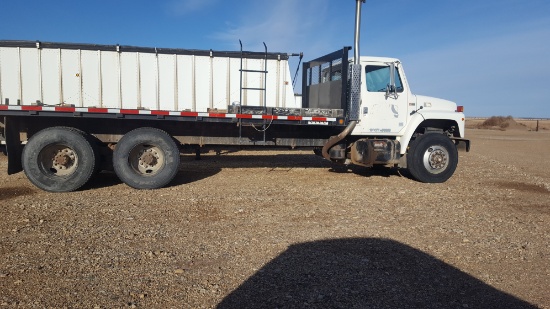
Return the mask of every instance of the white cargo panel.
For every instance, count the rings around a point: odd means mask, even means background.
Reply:
[[[52,105],[68,104],[77,107],[91,107],[205,112],[213,109],[224,110],[233,103],[248,106],[258,106],[299,108],[293,92],[287,57],[270,53],[267,62],[267,74],[243,71],[242,88],[264,88],[264,80],[268,83],[266,92],[258,90],[243,90],[241,103],[241,61],[239,52],[221,52],[178,50],[162,50],[158,52],[150,48],[54,43],[37,43],[25,41],[0,41],[0,104],[21,105],[31,105],[35,104]],[[265,60],[256,52],[254,57],[243,58],[243,70],[265,70]]]

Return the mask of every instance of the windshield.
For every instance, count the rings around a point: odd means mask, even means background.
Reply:
[[[385,92],[387,87],[390,83],[390,66],[366,65],[366,71],[367,91],[372,92]],[[403,92],[403,89],[400,76],[397,67],[395,67],[395,84],[397,92]]]

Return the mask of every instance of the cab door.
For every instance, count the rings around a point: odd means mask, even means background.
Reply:
[[[364,134],[373,134],[377,135],[394,134],[398,133],[406,124],[408,109],[408,92],[405,91],[404,82],[399,72],[399,62],[368,62],[363,65],[363,75],[366,86],[363,90],[361,111],[362,115],[360,126]]]

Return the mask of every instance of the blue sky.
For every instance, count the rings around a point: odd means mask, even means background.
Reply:
[[[537,117],[550,118],[550,0],[398,0],[392,1],[368,0],[363,9],[361,53],[367,55],[396,57],[402,59],[413,93],[445,98],[464,106],[467,116],[511,115],[515,117]],[[87,1],[61,0],[0,0],[0,40],[31,40],[202,49],[233,50],[238,48],[238,39],[242,40],[247,50],[262,50],[264,40],[271,51],[305,53],[305,60],[312,59],[353,43],[353,29],[355,0],[292,0],[268,1],[246,0],[233,1],[213,0],[105,0]],[[295,59],[291,64],[293,72],[297,64]]]

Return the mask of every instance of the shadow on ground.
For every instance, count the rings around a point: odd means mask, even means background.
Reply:
[[[347,165],[333,163],[323,158],[313,154],[284,154],[262,155],[236,155],[234,154],[230,156],[220,155],[201,156],[201,160],[195,160],[195,156],[182,156],[182,161],[180,170],[186,170],[202,172],[207,172],[210,174],[214,174],[218,172],[223,168],[262,168],[283,169],[304,168],[313,168],[324,169],[336,173],[353,173],[358,175],[367,177],[376,176],[384,177],[399,176],[400,172],[397,168],[393,168],[377,165],[371,168],[353,165],[345,166]]]
[[[111,171],[103,171],[93,176],[80,190],[83,191],[97,189],[117,185],[122,183],[115,173]]]
[[[405,177],[414,180],[414,179],[406,169],[399,168],[395,167],[391,167],[380,165],[376,165],[372,167],[366,167],[354,165],[344,166],[346,165],[339,165],[333,164],[329,171],[335,173],[352,173],[359,176],[368,177]]]
[[[181,155],[179,172],[174,179],[167,187],[189,184],[218,174],[224,168],[237,168],[241,169],[252,168],[269,168],[276,172],[282,169],[290,170],[294,168],[315,168],[324,169],[336,173],[351,173],[365,177],[398,177],[403,176],[408,177],[406,171],[382,166],[379,167],[369,168],[358,166],[348,166],[331,163],[323,158],[312,154],[287,154],[259,155],[203,155],[200,160],[196,160],[195,155]],[[86,190],[95,189],[117,185],[122,183],[118,178],[114,172],[102,172],[93,176],[89,182],[81,190]]]
[[[3,188],[0,189],[0,201],[4,201],[21,196],[31,195],[35,193],[36,191],[32,189],[26,187],[16,186],[18,187],[12,186],[11,187],[7,187]]]
[[[181,156],[181,162],[185,164],[182,166],[202,166],[206,164],[214,164],[221,167],[234,168],[253,168],[270,167],[293,168],[326,168],[331,166],[330,162],[321,157],[317,156],[312,152],[311,154],[302,154],[298,153],[294,154],[287,154],[283,153],[279,154],[261,154],[261,152],[252,155],[248,154],[240,154],[237,152],[230,155],[223,153],[220,155],[202,155],[200,160],[196,160],[194,156]]]
[[[535,306],[496,289],[473,277],[421,251],[392,240],[369,238],[354,238],[317,241],[293,245],[265,266],[224,299],[217,308],[221,309],[230,308],[536,308]]]

